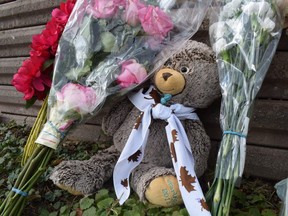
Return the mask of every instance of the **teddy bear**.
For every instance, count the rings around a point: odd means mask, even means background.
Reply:
[[[208,45],[198,42],[189,39],[179,50],[168,59],[160,70],[154,73],[154,77],[147,81],[155,87],[140,89],[154,100],[154,105],[164,102],[167,107],[177,103],[187,107],[191,107],[197,109],[205,108],[211,104],[216,98],[220,97],[220,90],[215,55],[212,50]],[[142,113],[126,98],[114,106],[103,118],[102,128],[106,134],[113,137],[113,145],[107,149],[100,151],[88,160],[82,161],[77,160],[63,161],[53,169],[50,179],[59,187],[66,190],[75,195],[89,195],[94,193],[101,188],[105,182],[111,179],[115,165],[127,141],[132,129],[136,127],[139,122],[139,116]],[[149,127],[150,131],[145,149],[145,153],[142,162],[132,171],[130,182],[132,188],[138,195],[140,200],[167,207],[176,205],[182,203],[181,194],[179,190],[178,184],[172,164],[171,150],[167,144],[168,142],[165,129],[167,122],[159,119],[152,119]],[[195,171],[198,177],[202,176],[207,167],[207,163],[210,149],[210,140],[200,120],[198,119],[181,120],[190,143],[195,163]]]

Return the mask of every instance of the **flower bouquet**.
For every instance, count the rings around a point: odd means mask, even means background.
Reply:
[[[156,70],[187,40],[196,32],[202,22],[208,7],[211,1],[193,0],[195,1],[153,0],[78,0],[67,23],[58,45],[54,67],[53,78],[48,101],[48,119],[36,140],[37,146],[29,159],[25,164],[16,181],[12,190],[0,207],[0,215],[20,215],[29,192],[39,177],[45,170],[54,151],[63,140],[70,129],[97,113],[108,96],[112,98],[118,94],[124,94],[143,82]]]
[[[285,216],[288,215],[288,178],[279,182],[275,185],[275,189],[276,187],[278,197],[282,200],[282,207],[279,215],[281,216]]]
[[[42,125],[46,122],[47,106],[47,96],[51,86],[52,80],[53,64],[59,40],[70,15],[75,4],[75,0],[68,0],[64,3],[60,3],[60,8],[55,8],[52,12],[52,18],[49,20],[44,29],[40,34],[33,36],[31,47],[30,56],[28,59],[23,62],[21,66],[13,77],[12,84],[16,89],[18,91],[24,94],[23,98],[26,102],[26,108],[28,108],[34,104],[36,100],[45,100],[41,107],[24,148],[24,153],[22,159],[22,165],[24,165],[33,152],[36,146],[35,141],[41,129]]]
[[[212,214],[215,216],[229,215],[229,210],[234,187],[236,182],[242,177],[245,162],[246,146],[246,140],[253,102],[260,88],[275,52],[281,33],[282,16],[280,14],[275,1],[271,0],[226,0],[221,2],[220,11],[213,13],[217,21],[210,26],[210,36],[214,51],[216,52],[217,58],[220,84],[222,92],[222,100],[220,116],[220,120],[223,132],[223,136],[218,154],[215,177],[214,181],[207,195],[208,202],[210,200]]]

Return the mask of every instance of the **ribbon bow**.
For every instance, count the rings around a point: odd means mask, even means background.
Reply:
[[[185,205],[190,215],[197,216],[211,216],[201,188],[195,173],[194,166],[194,160],[187,135],[180,120],[189,119],[194,120],[199,118],[194,112],[194,109],[180,104],[174,104],[169,107],[165,106],[160,103],[155,104],[151,92],[156,91],[152,85],[144,95],[142,89],[137,93],[130,96],[129,99],[141,112],[122,152],[114,169],[113,178],[115,191],[121,205],[128,199],[130,192],[129,177],[134,168],[136,168],[141,162],[144,155],[144,151],[147,141],[149,133],[149,127],[151,123],[151,114],[154,119],[161,119],[167,121],[168,125],[165,127],[168,140],[169,147],[171,151],[173,164],[176,173],[181,194]]]

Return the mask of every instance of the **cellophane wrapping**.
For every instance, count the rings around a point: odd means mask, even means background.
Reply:
[[[279,216],[287,216],[288,214],[288,178],[279,182],[275,185],[275,189],[276,187],[278,197],[282,200],[282,208],[281,208]]]
[[[234,186],[236,182],[242,175],[245,163],[246,147],[246,140],[252,109],[252,105],[264,79],[276,50],[281,35],[282,23],[282,16],[275,1],[271,0],[225,0],[223,1],[216,1],[211,16],[211,23],[209,31],[211,42],[213,49],[216,53],[219,73],[219,78],[222,94],[222,99],[220,115],[220,122],[223,132],[223,136],[218,154],[214,182],[208,194],[208,198],[212,204],[212,215],[229,215],[229,208]]]
[[[36,142],[55,149],[58,144],[65,136],[70,127],[78,123],[83,122],[89,117],[94,115],[98,112],[108,96],[123,95],[146,80],[176,51],[180,48],[185,41],[192,37],[199,28],[203,20],[211,0],[204,1],[200,0],[148,0],[144,1],[138,0],[78,0],[69,19],[59,43],[56,56],[53,80],[49,98],[49,117],[45,126]]]

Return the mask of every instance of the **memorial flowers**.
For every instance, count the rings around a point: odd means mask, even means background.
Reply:
[[[222,92],[222,100],[220,117],[220,121],[223,132],[223,136],[218,154],[215,177],[213,184],[208,192],[207,197],[211,204],[211,213],[216,216],[229,215],[230,205],[234,187],[237,181],[241,178],[244,169],[246,150],[246,141],[253,102],[260,88],[275,52],[279,40],[281,35],[281,29],[282,19],[275,1],[271,0],[228,0],[220,8],[220,12],[213,14],[217,16],[217,21],[210,26],[210,36],[213,48],[217,56],[220,85]]]

